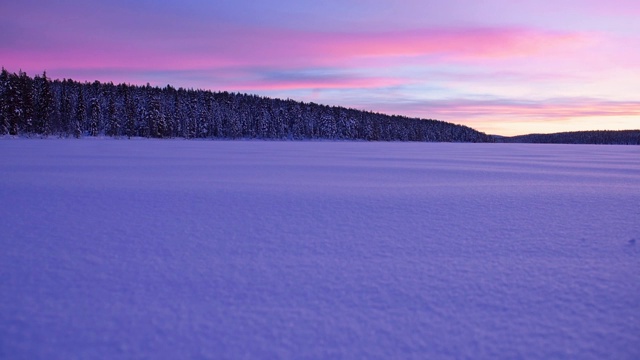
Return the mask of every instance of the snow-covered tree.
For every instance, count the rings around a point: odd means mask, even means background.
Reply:
[[[115,137],[119,136],[120,132],[120,123],[118,117],[115,96],[112,92],[109,97],[107,109],[107,129],[106,134],[109,136]]]
[[[76,103],[76,107],[74,120],[72,123],[72,130],[74,137],[78,138],[82,136],[84,126],[85,126],[87,116],[86,113],[86,106],[85,102],[82,88],[79,88]]]
[[[35,77],[34,81],[36,90],[36,94],[35,99],[36,99],[35,114],[35,132],[47,137],[51,131],[51,121],[54,111],[54,99],[50,81],[47,76],[45,71],[41,77]]]
[[[7,70],[3,67],[0,73],[0,135],[4,135],[9,133],[10,125],[10,106],[9,102],[10,98],[10,93],[9,74]]]
[[[235,93],[178,89],[168,86],[164,88],[106,83],[81,83],[70,80],[50,81],[45,74],[32,79],[22,72],[17,75],[3,69],[0,75],[0,133],[55,134],[79,137],[86,131],[94,137],[99,134],[155,137],[218,138],[313,139],[343,139],[425,141],[493,141],[493,138],[466,127],[432,120],[414,119],[343,108]]]
[[[99,132],[100,119],[101,113],[100,104],[98,99],[94,97],[91,99],[90,104],[89,128],[89,136],[98,136]]]

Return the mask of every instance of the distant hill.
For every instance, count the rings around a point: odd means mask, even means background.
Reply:
[[[496,142],[515,143],[547,143],[570,144],[608,144],[631,145],[640,145],[640,130],[626,130],[616,131],[603,130],[599,131],[589,131],[565,132],[549,134],[532,134],[510,137],[505,137],[495,136]]]
[[[394,116],[346,108],[262,97],[251,95],[167,87],[136,86],[124,84],[78,82],[71,80],[50,80],[46,75],[30,77],[24,72],[10,73],[3,68],[0,77],[0,135],[49,136],[75,137],[94,136],[172,138],[269,139],[332,139],[386,141],[483,142],[494,142],[493,137],[468,127],[440,121]]]

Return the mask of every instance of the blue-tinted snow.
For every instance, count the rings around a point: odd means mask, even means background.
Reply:
[[[524,358],[637,359],[640,353],[640,147],[620,146],[318,142],[95,140],[0,140],[0,359],[141,358]]]

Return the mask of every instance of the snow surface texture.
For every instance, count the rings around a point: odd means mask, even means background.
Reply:
[[[167,140],[46,140],[0,139],[0,359],[155,358],[520,358],[640,359],[640,147],[620,146],[326,142],[197,141]]]

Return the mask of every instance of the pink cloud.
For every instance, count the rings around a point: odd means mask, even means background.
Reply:
[[[613,116],[640,116],[640,101],[614,101],[594,99],[577,99],[557,99],[533,101],[499,100],[470,100],[466,99],[408,103],[403,103],[398,106],[412,112],[427,112],[449,117],[453,116],[459,118],[469,118],[489,116],[517,116],[521,118],[532,118],[539,119],[560,120],[569,118],[598,116],[602,117]],[[391,105],[390,111],[397,110]]]
[[[51,33],[46,40],[50,46],[31,46],[25,49],[3,49],[5,66],[17,66],[29,68],[112,68],[158,70],[166,69],[177,70],[216,68],[232,66],[266,66],[278,68],[356,65],[367,59],[427,56],[449,60],[465,60],[520,57],[541,53],[556,48],[570,46],[583,40],[582,34],[548,32],[522,29],[436,29],[378,33],[364,32],[332,33],[267,29],[249,29],[217,25],[212,28],[205,28],[196,35],[194,31],[173,33],[167,32],[158,40],[157,34],[148,34],[141,30],[125,40],[120,34],[100,33],[61,34]]]
[[[581,34],[544,32],[524,29],[484,29],[452,29],[410,31],[376,34],[349,34],[323,41],[328,50],[333,50],[338,55],[358,57],[367,56],[425,56],[434,55],[452,58],[498,58],[520,56],[535,54],[550,49],[578,42],[582,40]]]
[[[276,81],[272,80],[260,81],[261,80],[250,81],[232,82],[227,86],[237,91],[249,91],[266,90],[270,91],[310,89],[318,90],[323,89],[367,89],[385,87],[400,85],[402,81],[395,78],[387,78],[375,77],[369,78],[347,77],[337,78],[307,80],[303,79],[280,80]]]
[[[247,63],[274,66],[338,66],[352,63],[361,64],[362,59],[421,57],[432,57],[444,60],[467,60],[529,56],[561,47],[573,46],[582,42],[584,38],[581,34],[545,32],[519,29],[464,29],[460,30],[438,29],[395,32],[369,33],[338,33],[267,31],[260,35],[251,32],[238,34],[234,44],[222,43],[214,43],[204,47],[212,50],[208,54],[215,54],[242,64]],[[219,53],[213,49],[223,49]]]

